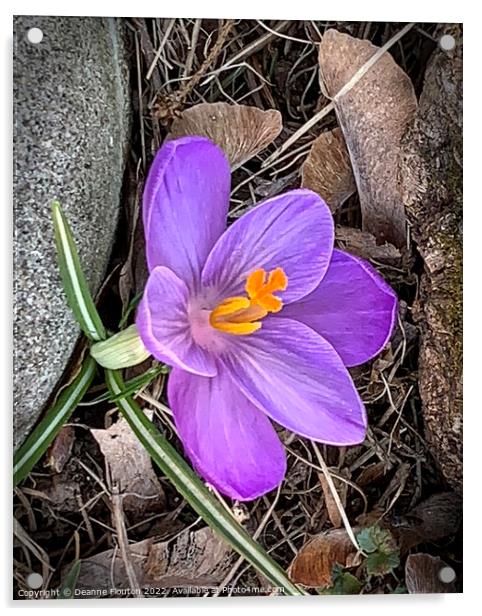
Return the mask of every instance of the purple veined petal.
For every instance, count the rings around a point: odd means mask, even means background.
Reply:
[[[159,265],[168,267],[191,287],[198,281],[204,263],[215,242],[225,229],[230,190],[230,169],[228,161],[220,148],[204,137],[186,137],[170,141],[160,148],[150,168],[143,195],[143,219],[146,242],[146,252],[149,271]]]
[[[222,362],[244,394],[257,406],[278,423],[301,436],[332,445],[351,445],[361,443],[365,437],[367,422],[365,409],[352,380],[340,357],[329,343],[306,325],[290,319],[269,316],[263,320],[262,329],[233,343],[231,351],[223,355]]]
[[[286,307],[277,316],[291,318],[304,323],[317,332],[333,346],[347,367],[361,364],[376,356],[386,345],[392,334],[396,319],[397,307],[396,294],[367,261],[335,249],[327,272],[318,287],[310,294],[299,301]]]
[[[294,301],[313,291],[321,280],[330,262],[334,240],[334,225],[331,213],[323,200],[314,192],[304,189],[291,191],[263,202],[243,216],[227,229],[217,242],[210,254],[202,273],[203,286],[214,287],[222,298],[237,295],[243,292],[247,276],[255,270],[262,268],[269,272],[281,266],[288,278],[288,289],[278,294],[285,304]]]
[[[178,431],[186,452],[197,472],[222,493],[234,499],[251,500],[272,490],[280,484],[286,472],[286,461],[284,449],[269,419],[258,409],[254,407],[235,385],[229,375],[220,366],[217,377],[209,378],[196,376],[175,368],[169,376],[168,397]]]
[[[177,366],[192,373],[213,376],[217,371],[213,357],[193,341],[188,314],[189,291],[185,283],[166,267],[157,267],[151,272],[144,290],[144,294],[136,312],[136,324],[141,338],[146,349],[158,360],[173,366]]]

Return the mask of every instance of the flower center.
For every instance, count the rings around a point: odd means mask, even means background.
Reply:
[[[279,291],[283,291],[287,288],[288,280],[286,275],[282,268],[278,267],[268,274],[264,269],[255,270],[248,276],[245,287],[247,296],[238,296],[226,298],[216,306],[209,316],[209,321],[212,327],[218,330],[235,335],[248,335],[261,328],[261,319],[271,312],[279,312],[283,305],[283,301],[272,293]]]

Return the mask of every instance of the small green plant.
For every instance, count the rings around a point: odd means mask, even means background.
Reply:
[[[392,535],[389,531],[378,526],[373,526],[362,530],[357,536],[357,540],[360,548],[367,554],[365,564],[368,575],[383,576],[393,571],[400,564],[399,550]]]
[[[361,592],[363,585],[354,575],[344,570],[342,566],[337,563],[333,568],[332,577],[333,585],[328,589],[318,590],[319,594],[332,595],[356,595]]]

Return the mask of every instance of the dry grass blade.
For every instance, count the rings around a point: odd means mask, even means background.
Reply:
[[[339,495],[334,484],[333,479],[317,444],[312,441],[312,446],[323,474],[335,505],[338,510],[341,519],[346,530],[347,535],[354,546],[355,550],[360,550],[358,543],[356,539],[354,530],[352,528],[347,516]]]
[[[320,483],[322,487],[325,501],[325,504],[329,518],[334,528],[339,528],[342,526],[343,522],[341,515],[325,476],[322,472],[318,474]],[[340,501],[345,508],[348,484],[337,481],[336,479],[340,492]]]
[[[307,158],[302,167],[302,187],[310,189],[319,194],[326,202],[333,213],[357,190],[349,156],[341,129],[336,129],[322,133],[314,142]]]
[[[319,53],[320,74],[327,92],[334,97],[335,110],[348,148],[360,198],[364,231],[368,230],[380,241],[388,241],[399,247],[406,244],[406,215],[397,183],[397,171],[402,137],[417,108],[417,101],[411,80],[388,53],[378,54],[381,50],[368,41],[358,39],[332,29],[324,34]],[[353,81],[353,72],[361,71],[376,55],[380,55],[377,62],[348,90],[346,85]]]
[[[168,138],[170,139],[186,135],[201,135],[209,138],[223,149],[230,162],[232,169],[236,169],[265,148],[276,139],[282,129],[282,123],[281,114],[275,110],[263,111],[255,107],[243,105],[233,105],[226,103],[200,103],[183,112],[180,118],[174,120]]]

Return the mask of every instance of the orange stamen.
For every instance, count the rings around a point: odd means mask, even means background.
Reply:
[[[272,293],[286,290],[288,283],[287,276],[281,267],[270,272],[268,276],[265,270],[261,268],[253,272],[248,276],[245,287],[248,297],[238,296],[224,299],[210,314],[209,320],[212,327],[221,331],[235,335],[248,335],[260,329],[261,325],[260,319],[264,318],[269,312],[278,312],[282,309],[283,301]]]

